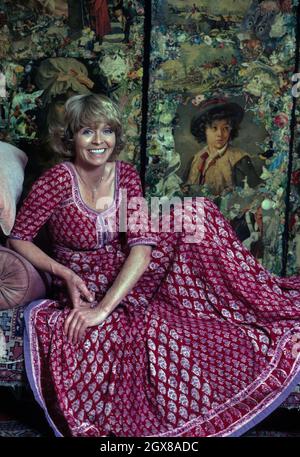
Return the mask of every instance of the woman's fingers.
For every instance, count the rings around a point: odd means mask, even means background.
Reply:
[[[67,317],[64,324],[64,331],[67,337],[68,341],[74,343],[72,344],[76,344],[83,335],[87,327],[87,325],[84,318],[78,310],[72,310]]]
[[[78,343],[80,339],[84,337],[86,329],[89,327],[94,326],[99,324],[105,320],[105,316],[99,314],[99,309],[93,309],[85,307],[75,309],[71,310],[68,316],[66,317],[64,325],[64,331],[67,337],[68,341],[74,344]]]
[[[81,296],[82,297],[89,302],[93,302],[95,298],[95,294],[94,292],[90,292],[84,282],[81,278],[78,278],[76,283],[75,286],[75,296],[73,301],[74,307],[79,307],[84,305],[86,303],[82,300]]]
[[[69,280],[68,279],[67,284],[72,302],[74,308],[80,307],[83,303],[81,296],[85,300],[89,302],[93,302],[95,299],[95,293],[89,291],[85,283],[81,277],[74,273],[73,273]]]
[[[74,311],[70,311],[69,315],[66,318],[64,324],[64,331],[69,341],[69,337],[71,329],[71,324],[74,317]]]
[[[87,324],[83,323],[82,324],[78,331],[77,336],[77,341],[75,342],[79,342],[82,338],[83,339],[84,336],[87,328],[88,327]]]
[[[79,317],[74,325],[73,329],[73,333],[70,337],[70,342],[71,340],[73,344],[76,344],[79,340],[79,336],[81,328],[84,327],[84,323]]]
[[[92,302],[94,299],[95,294],[90,292],[85,284],[83,280],[79,279],[81,280],[78,283],[78,290],[80,291],[81,295],[85,297],[89,302]]]
[[[76,326],[80,325],[80,322],[78,322],[78,315],[75,314],[73,317],[72,321],[70,323],[68,334],[68,341],[74,344],[76,331]]]
[[[78,290],[76,286],[75,290],[71,291],[71,298],[73,303],[73,307],[75,308],[79,307],[81,303],[81,299],[79,290]]]
[[[71,338],[70,338],[74,344],[78,343],[81,337],[84,333],[86,329],[88,326],[86,318],[80,311],[77,311],[77,318],[76,323],[74,322],[73,332]]]
[[[75,329],[78,321],[78,315],[76,311],[77,310],[72,310],[67,317],[65,321],[64,327],[64,331],[66,335],[69,342],[73,342],[73,338]]]

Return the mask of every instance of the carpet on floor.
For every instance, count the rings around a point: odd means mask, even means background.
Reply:
[[[6,437],[11,437],[15,438],[20,437],[39,437],[46,436],[42,434],[42,433],[19,421],[13,420],[3,420],[5,421],[0,421],[0,436],[1,438]]]

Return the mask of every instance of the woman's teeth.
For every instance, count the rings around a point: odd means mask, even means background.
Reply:
[[[96,154],[102,154],[107,150],[105,149],[92,149],[88,151],[91,153]]]

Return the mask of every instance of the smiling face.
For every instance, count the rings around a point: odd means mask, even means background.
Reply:
[[[107,162],[114,150],[116,143],[116,136],[111,126],[105,122],[101,122],[93,126],[87,126],[82,128],[74,135],[75,147],[75,164],[82,167],[91,166],[99,166],[103,165]]]
[[[232,128],[230,124],[227,120],[214,120],[211,125],[207,125],[205,132],[206,134],[206,139],[209,150],[213,151],[221,149],[228,143],[230,136]]]

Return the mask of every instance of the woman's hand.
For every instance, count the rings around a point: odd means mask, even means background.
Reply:
[[[64,326],[64,331],[67,336],[69,342],[75,344],[79,342],[79,340],[83,338],[87,328],[98,325],[104,321],[108,315],[103,309],[99,308],[99,305],[93,308],[87,308],[86,305],[81,306],[81,307],[71,310],[65,321]]]
[[[87,306],[87,302],[91,303],[95,299],[94,294],[89,291],[86,285],[82,279],[76,274],[71,270],[64,278],[67,286],[70,297],[72,301],[73,306],[74,310],[83,306]]]

